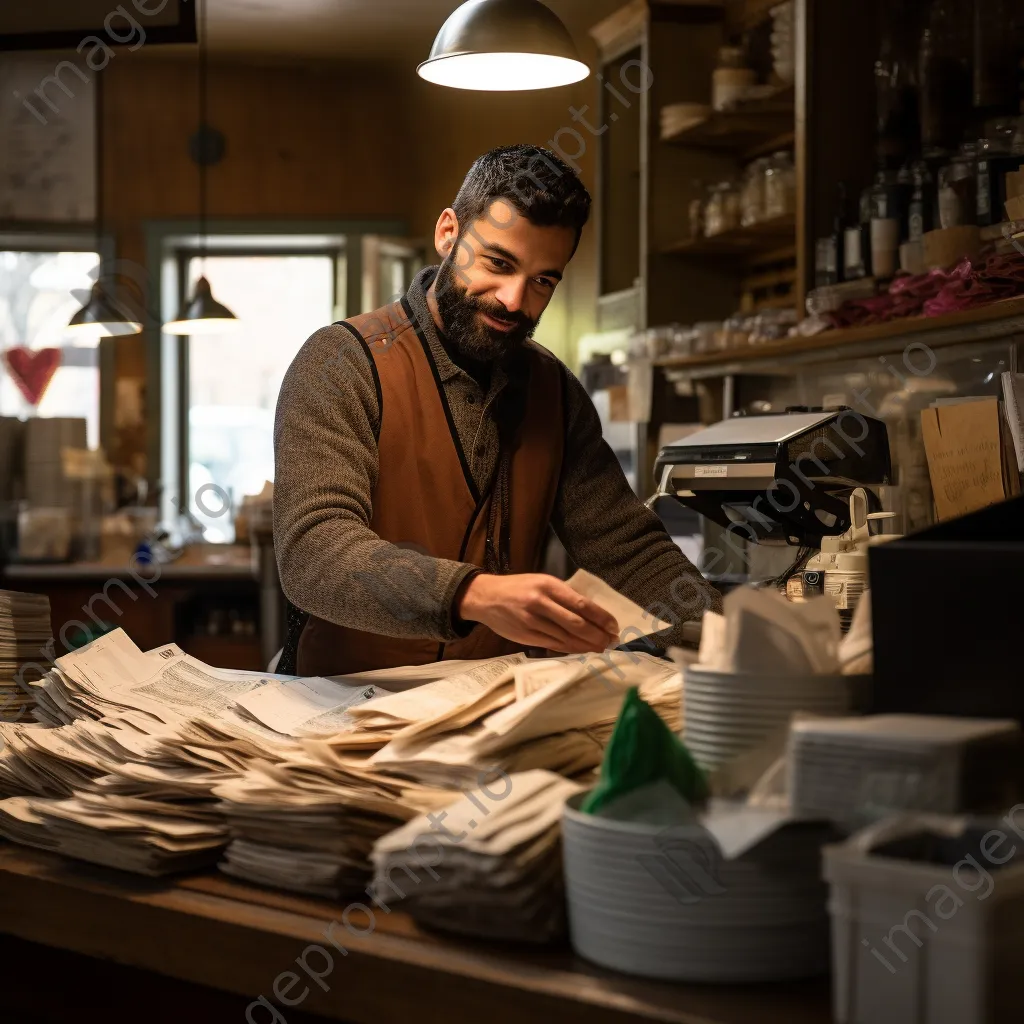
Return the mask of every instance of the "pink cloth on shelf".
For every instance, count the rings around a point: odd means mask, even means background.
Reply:
[[[896,277],[885,294],[868,299],[848,302],[827,317],[835,328],[866,326],[916,316],[937,316],[969,309],[1003,299],[1024,294],[1024,254],[1015,253],[973,262],[967,258],[951,270],[934,270],[920,275]]]

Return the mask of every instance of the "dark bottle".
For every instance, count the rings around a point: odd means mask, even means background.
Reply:
[[[922,147],[926,156],[955,151],[964,139],[973,115],[973,74],[972,70],[973,24],[971,0],[932,0],[926,26],[922,35],[919,68],[921,92]]]
[[[936,222],[937,194],[935,179],[928,164],[923,161],[916,161],[911,168],[912,191],[908,211],[908,240],[913,241],[920,241],[924,235],[934,229]]]
[[[857,280],[871,276],[873,272],[871,242],[872,208],[872,188],[867,188],[861,195],[859,203],[859,224],[845,230],[844,263],[844,281]]]
[[[1017,115],[1020,111],[1021,59],[1024,54],[1024,11],[1020,0],[974,0],[973,102],[976,120],[979,125],[987,120]]]
[[[846,195],[845,185],[841,183],[838,188],[837,206],[831,234],[818,240],[816,247],[816,255],[815,278],[817,287],[834,285],[844,280],[845,234],[845,217]]]
[[[921,34],[920,5],[916,0],[890,0],[882,8],[881,47],[875,65],[877,128],[877,154],[879,165],[888,169],[894,169],[909,161],[921,139],[918,51]]]
[[[883,170],[878,172],[874,186],[870,191],[871,213],[870,235],[873,272],[875,277],[886,279],[893,277],[900,267],[899,251],[901,243],[907,239],[907,214],[909,203],[909,180],[901,180],[896,172]]]

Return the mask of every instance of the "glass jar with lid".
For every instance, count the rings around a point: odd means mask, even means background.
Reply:
[[[736,182],[726,181],[711,187],[705,213],[705,234],[709,238],[734,230],[740,225],[740,191]]]
[[[772,156],[765,170],[764,197],[764,213],[766,221],[794,215],[796,206],[796,173],[792,155],[787,151],[779,151]]]

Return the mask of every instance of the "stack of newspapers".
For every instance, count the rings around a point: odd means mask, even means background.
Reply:
[[[369,893],[377,904],[390,907],[396,905],[421,924],[452,932],[509,941],[545,942],[561,933],[564,926],[560,826],[563,804],[582,787],[546,770],[511,774],[499,773],[437,812],[417,818],[379,840],[372,853],[374,876]]]
[[[50,605],[47,596],[0,590],[0,721],[19,721],[25,718],[33,705],[31,684],[41,679],[45,669],[47,647],[51,639]]]
[[[367,881],[372,842],[403,823],[451,804],[452,793],[473,789],[497,772],[508,775],[537,769],[567,777],[587,777],[599,763],[625,694],[632,684],[672,722],[678,722],[681,681],[675,666],[649,657],[619,653],[592,658],[528,661],[522,656],[432,667],[446,676],[396,693],[385,690],[403,685],[400,669],[358,677],[373,686],[379,696],[348,708],[349,728],[331,736],[303,737],[300,747],[283,763],[253,770],[216,788],[234,837],[221,868],[228,873],[256,882],[319,895],[339,896]],[[269,726],[275,721],[247,700]]]
[[[522,656],[394,669],[335,679],[308,679],[213,668],[169,645],[144,653],[119,629],[58,660],[43,679],[31,685],[30,721],[0,724],[0,837],[139,873],[161,874],[213,865],[250,882],[335,898],[366,885],[372,877],[371,853],[382,838],[425,816],[438,813],[495,778],[545,777],[547,791],[559,780],[587,780],[599,763],[627,690],[634,685],[675,730],[680,726],[681,677],[673,664],[631,652],[529,661]],[[528,868],[546,881],[555,869],[548,827],[522,835],[501,829],[459,849],[458,864],[483,909],[461,928],[491,929],[492,894],[515,894],[506,930],[538,928],[538,905],[525,880]],[[446,897],[441,887],[422,906],[424,919],[436,917]],[[547,821],[542,793],[526,804],[538,822]]]

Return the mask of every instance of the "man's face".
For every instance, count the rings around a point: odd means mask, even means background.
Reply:
[[[571,257],[576,240],[573,228],[535,226],[507,202],[499,200],[458,239],[459,226],[451,210],[444,212],[438,224],[436,242],[439,253],[445,257],[435,285],[438,310],[450,341],[464,354],[483,360],[501,359],[520,347],[534,332]]]

